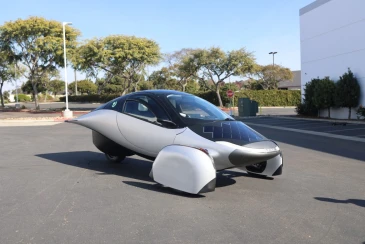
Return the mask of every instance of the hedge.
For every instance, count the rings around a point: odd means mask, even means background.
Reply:
[[[238,102],[238,98],[248,98],[255,101],[259,103],[259,106],[297,106],[301,101],[301,90],[243,90],[245,91],[235,92],[234,103],[236,106]],[[199,92],[194,94],[218,106],[219,104],[217,96],[215,92]],[[220,92],[223,105],[228,104],[230,101],[225,92]]]
[[[71,102],[91,103],[105,103],[116,98],[120,96],[119,94],[101,95],[94,94],[90,95],[84,95],[72,96],[68,96],[68,101]],[[65,97],[61,97],[58,99],[62,102],[65,102]]]
[[[243,90],[245,91],[236,92],[234,104],[237,105],[238,98],[246,97],[259,103],[259,106],[295,106],[300,103],[301,99],[301,90]],[[109,95],[98,95],[95,94],[91,95],[69,96],[68,99],[69,102],[99,103],[104,103],[109,101],[115,98],[120,96],[119,94]],[[193,94],[202,98],[218,106],[219,104],[217,96],[215,92],[211,91],[207,92],[198,92]],[[220,92],[223,105],[227,104],[230,102],[225,92]],[[60,102],[65,102],[65,97],[60,97]]]
[[[240,98],[242,97],[246,97],[259,103],[259,106],[295,106],[301,102],[301,91],[299,90],[247,90],[236,93],[236,97]],[[237,101],[235,101],[235,104],[237,104]]]

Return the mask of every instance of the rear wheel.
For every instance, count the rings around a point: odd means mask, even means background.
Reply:
[[[116,155],[105,154],[106,157],[108,161],[115,163],[119,163],[123,161],[126,157],[127,156],[122,155],[114,156]]]

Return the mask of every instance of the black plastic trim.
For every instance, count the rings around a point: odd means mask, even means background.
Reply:
[[[256,173],[261,173],[265,170],[267,165],[267,161],[265,161],[260,163],[254,164],[257,166],[252,165],[246,166],[246,169],[251,172]]]
[[[216,185],[216,178],[215,178],[212,180],[203,187],[198,193],[199,194],[204,193],[211,192],[215,191]]]
[[[282,175],[283,168],[283,164],[281,164],[281,166],[274,172],[273,176],[275,176]]]

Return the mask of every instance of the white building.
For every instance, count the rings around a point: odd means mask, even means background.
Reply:
[[[365,105],[365,8],[365,0],[318,0],[300,9],[300,30],[301,52],[301,77],[302,95],[304,91],[305,84],[313,78],[329,76],[332,79],[336,81],[350,68],[360,83],[362,96],[360,100],[360,104]],[[348,118],[348,109],[331,109],[331,118]],[[352,118],[356,118],[356,109],[351,112]],[[322,111],[320,116],[327,116],[327,111]]]

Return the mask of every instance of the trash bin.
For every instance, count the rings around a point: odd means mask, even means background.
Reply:
[[[256,116],[258,112],[258,102],[257,102],[253,100],[251,100],[250,116]]]
[[[238,101],[238,115],[239,117],[256,116],[258,112],[258,102],[251,100],[248,98],[239,98]]]
[[[240,117],[249,116],[250,116],[250,109],[251,111],[250,106],[251,106],[250,103],[250,99],[248,98],[239,98],[238,101],[238,114]]]

